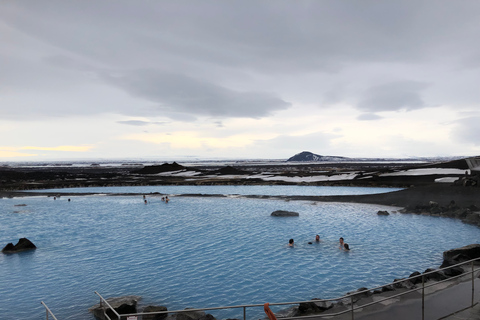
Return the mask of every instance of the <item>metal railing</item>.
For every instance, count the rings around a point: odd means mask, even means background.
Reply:
[[[452,314],[474,306],[475,304],[475,288],[474,284],[475,274],[480,268],[476,269],[474,267],[475,262],[479,262],[480,258],[467,261],[407,278],[395,281],[391,283],[365,290],[353,292],[341,297],[335,298],[292,302],[270,303],[269,306],[277,306],[318,303],[327,303],[342,302],[346,306],[346,310],[330,313],[322,312],[304,316],[284,317],[276,317],[279,319],[284,320],[334,317],[349,313],[352,320],[355,318],[355,311],[370,306],[403,296],[410,293],[421,291],[421,312],[422,319],[425,319],[425,289],[440,284],[471,275],[471,298],[470,305],[466,308],[455,310]],[[169,314],[189,313],[193,312],[232,309],[243,309],[243,320],[247,319],[246,314],[247,308],[254,308],[263,307],[265,304],[256,304],[190,309],[168,311],[149,312],[125,314],[120,314],[112,307],[108,301],[96,291],[94,292],[100,297],[100,306],[106,319],[111,320],[129,320],[142,319],[142,316],[164,314],[171,313]],[[380,290],[386,287],[401,287],[402,282],[411,282],[410,288],[402,286],[408,290],[375,301],[362,304],[356,303],[361,301],[361,296],[371,295],[373,291]],[[457,267],[468,266],[470,263],[470,267],[468,271],[464,270],[461,274],[427,284],[428,276],[436,274],[440,271],[451,269]],[[418,279],[421,278],[421,287],[417,287],[412,280]],[[57,320],[45,304],[42,302],[47,311],[47,320],[50,313],[55,320]],[[116,318],[112,319],[106,314],[109,309]]]
[[[46,310],[46,319],[49,320],[49,314],[51,315],[54,320],[58,320],[48,307],[42,300],[41,303],[45,308]]]
[[[100,297],[100,308],[102,308],[103,308],[103,314],[104,314],[105,318],[109,320],[113,320],[107,315],[107,310],[111,310],[115,315],[119,319],[121,319],[121,315],[109,304],[107,300],[102,297],[96,290],[95,293],[96,294]],[[104,308],[103,307],[103,303],[104,304],[109,308]]]

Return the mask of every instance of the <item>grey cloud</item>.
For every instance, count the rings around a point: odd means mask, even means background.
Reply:
[[[373,113],[364,113],[357,117],[358,120],[366,121],[373,120],[378,120],[384,118]]]
[[[308,150],[314,153],[323,154],[329,150],[328,152],[331,152],[331,140],[342,136],[339,134],[334,134],[319,132],[298,136],[286,135],[282,135],[272,139],[266,140],[257,140],[255,143],[256,146],[261,148],[278,149],[284,152],[293,152],[292,156],[300,150]]]
[[[81,62],[78,58],[75,59],[69,56],[63,55],[53,55],[42,58],[42,60],[47,64],[56,67],[69,70],[84,71],[89,71],[93,72],[96,70],[90,64],[85,62]]]
[[[426,141],[419,137],[417,139],[407,138],[402,135],[394,134],[396,135],[387,135],[385,143],[381,146],[376,145],[374,148],[382,148],[384,151],[381,152],[391,152],[390,148],[394,145],[397,150],[395,152],[398,156],[407,158],[421,155],[424,156],[445,156],[453,153],[452,151],[445,147],[445,142],[437,140],[438,141]],[[372,154],[376,153],[372,149]]]
[[[456,52],[458,48],[476,43],[477,32],[467,26],[479,19],[475,14],[480,8],[480,3],[473,1],[422,1],[418,2],[400,1],[384,2],[372,1],[353,2],[331,1],[278,1],[274,2],[204,0],[200,6],[192,1],[144,1],[132,3],[128,1],[102,2],[70,1],[51,0],[47,6],[37,1],[30,1],[27,6],[17,2],[7,2],[0,11],[0,18],[26,33],[69,51],[83,54],[107,64],[115,63],[137,68],[144,63],[142,57],[157,58],[157,66],[165,62],[192,60],[204,63],[272,72],[308,72],[312,70],[335,71],[350,62],[369,61],[424,60],[441,52]],[[140,46],[141,52],[135,52]]]
[[[133,95],[158,104],[153,112],[164,116],[174,113],[183,113],[194,116],[237,117],[243,117],[258,118],[270,115],[275,111],[287,109],[291,104],[271,94],[262,92],[240,92],[229,89],[204,80],[191,77],[185,75],[166,72],[158,70],[138,70],[119,74],[105,73],[101,76],[109,83],[126,91]]]
[[[480,124],[479,126],[480,121],[480,117],[475,117],[464,118],[457,121],[456,127],[452,130],[452,134],[455,139],[460,141],[464,143],[472,144],[476,146],[480,146]]]
[[[162,125],[167,123],[165,122],[153,122],[137,120],[127,120],[125,121],[117,121],[117,123],[122,124],[134,126],[145,126],[153,124],[154,125]]]
[[[117,123],[122,124],[136,126],[145,126],[149,124],[149,122],[136,120],[128,120],[126,121],[117,121]]]
[[[134,96],[153,102],[154,107],[121,107],[107,99],[99,103],[99,94],[81,108],[64,104],[59,109],[66,115],[105,112],[136,116],[158,115],[181,121],[194,121],[198,116],[260,118],[291,106],[280,97],[299,103],[352,104],[358,101],[358,108],[366,113],[396,110],[411,110],[433,105],[447,104],[456,105],[465,98],[466,82],[472,83],[467,103],[478,103],[478,75],[459,76],[456,87],[445,73],[469,66],[478,67],[480,47],[478,39],[480,1],[384,1],[367,0],[359,2],[329,1],[230,1],[206,0],[200,5],[191,0],[163,1],[114,1],[50,0],[47,6],[42,1],[0,1],[0,34],[4,25],[15,32],[0,49],[0,84],[4,78],[26,97],[25,88],[33,87],[53,98],[42,105],[57,103],[56,95],[68,83],[75,88],[93,87],[92,82],[102,80]],[[371,88],[359,96],[362,87],[381,82],[387,76],[391,79],[420,79],[424,82],[404,81]],[[22,113],[27,117],[31,114],[46,116],[59,112],[49,105],[40,111],[38,105],[35,111],[25,107]],[[432,85],[431,96],[424,96],[425,81]],[[74,94],[82,95],[82,101],[91,98],[79,89]],[[410,66],[414,74],[409,74],[398,66]],[[309,75],[315,75],[317,81],[306,84]],[[10,54],[10,45],[16,49],[21,55]],[[10,110],[1,115],[11,117],[15,110]],[[109,71],[118,72],[118,76],[105,75]],[[363,74],[372,66],[372,76]],[[101,82],[99,91],[106,89]],[[107,96],[114,91],[105,90]],[[358,119],[366,120],[367,114]]]
[[[419,109],[425,106],[421,96],[421,91],[427,87],[427,84],[414,81],[398,81],[372,87],[367,90],[359,102],[357,106],[360,110],[372,112],[386,111],[409,110]]]
[[[465,58],[463,64],[464,62],[464,67],[468,69],[475,69],[480,68],[480,50],[477,52],[473,53]]]
[[[179,112],[164,110],[158,110],[159,108],[158,107],[154,107],[154,113],[164,117],[175,121],[188,122],[193,122],[197,119],[196,115],[179,111]]]

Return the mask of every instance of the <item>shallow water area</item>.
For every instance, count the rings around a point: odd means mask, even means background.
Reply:
[[[3,276],[0,285],[0,312],[8,319],[40,319],[46,314],[39,301],[44,301],[59,319],[93,319],[86,309],[99,302],[94,290],[106,297],[126,295],[142,295],[141,305],[166,305],[168,310],[270,302],[295,301],[339,296],[363,286],[370,287],[390,282],[413,272],[440,266],[443,251],[479,241],[480,230],[457,220],[395,213],[388,216],[377,216],[378,209],[393,212],[396,208],[373,205],[231,198],[171,197],[169,204],[147,194],[147,205],[141,196],[72,196],[68,198],[32,197],[0,200],[0,239],[3,246],[25,236],[37,245],[37,250],[18,254],[0,255],[0,271]],[[275,210],[299,211],[300,217],[279,218],[269,216]],[[241,310],[210,313],[219,318],[242,318]],[[338,250],[338,239],[342,235],[352,248],[350,252]],[[247,313],[247,317],[264,317],[261,308],[258,314]],[[294,237],[296,245],[293,249],[286,245]],[[318,244],[313,241],[317,233],[323,240]],[[196,187],[196,193],[208,193],[201,187]]]
[[[278,185],[222,185],[200,186],[191,186],[187,185],[173,186],[170,185],[166,186],[140,186],[118,187],[91,187],[79,188],[57,189],[45,189],[40,191],[49,192],[56,192],[60,193],[64,192],[73,193],[104,193],[108,194],[113,193],[146,193],[144,194],[158,193],[171,195],[186,194],[206,194],[239,195],[301,195],[316,196],[339,195],[354,195],[384,193],[402,190],[402,188],[359,187],[325,186]],[[29,191],[34,192],[37,190],[30,190]]]

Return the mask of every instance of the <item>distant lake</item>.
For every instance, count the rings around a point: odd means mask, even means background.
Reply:
[[[165,305],[170,310],[271,302],[281,302],[336,297],[361,287],[374,287],[441,264],[443,251],[480,241],[480,229],[453,219],[394,213],[397,208],[365,204],[270,200],[239,198],[174,197],[181,193],[252,194],[319,194],[325,192],[350,195],[353,190],[345,187],[308,187],[308,191],[300,186],[244,186],[180,187],[155,187],[87,188],[89,192],[138,192],[147,194],[148,204],[144,204],[142,196],[73,196],[56,198],[40,196],[0,200],[0,242],[2,246],[26,236],[38,246],[37,250],[18,254],[0,255],[0,311],[5,319],[22,319],[29,320],[46,318],[40,301],[44,301],[59,319],[93,320],[87,309],[98,302],[95,290],[107,298],[125,295],[141,295],[140,305]],[[218,318],[242,318],[241,310],[210,312]],[[300,217],[280,218],[269,216],[275,210],[297,211]],[[338,249],[338,237],[344,237],[353,249],[348,253]],[[169,204],[162,202],[160,197],[148,197],[149,192],[171,193]],[[260,308],[246,313],[249,320],[265,317]],[[378,209],[392,212],[391,216],[377,216]],[[317,233],[323,242],[310,244]],[[292,237],[297,247],[291,248],[286,245]]]

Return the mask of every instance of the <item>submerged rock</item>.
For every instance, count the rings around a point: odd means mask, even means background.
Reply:
[[[286,211],[282,210],[278,210],[271,213],[271,216],[282,217],[298,217],[299,215],[299,213],[298,212]]]
[[[31,241],[26,238],[21,238],[16,245],[13,245],[13,243],[8,243],[2,250],[3,253],[15,253],[23,251],[36,249],[36,247]]]
[[[389,214],[389,212],[387,211],[383,211],[381,210],[377,212],[377,215],[386,216],[390,215]]]

